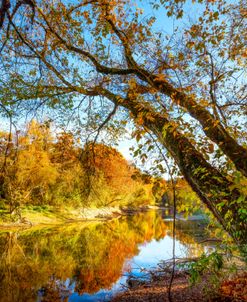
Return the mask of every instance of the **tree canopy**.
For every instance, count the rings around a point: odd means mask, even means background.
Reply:
[[[239,243],[245,243],[247,234],[244,184],[246,184],[247,168],[246,133],[246,30],[246,0],[231,4],[223,0],[174,1],[164,0],[145,4],[141,1],[122,0],[60,1],[31,1],[32,5],[21,5],[16,13],[14,4],[6,10],[1,33],[1,69],[2,73],[0,99],[4,114],[12,117],[17,114],[46,106],[58,111],[65,119],[67,110],[80,109],[79,119],[81,127],[101,130],[117,115],[124,126],[127,115],[131,118],[137,129],[135,133],[138,140],[151,134],[165,154],[165,149],[174,160],[182,175],[228,233]],[[171,33],[165,31],[169,23],[179,24],[178,28],[174,27]],[[188,15],[191,9],[197,12],[192,16]],[[158,20],[157,16],[163,16],[166,21]],[[150,9],[158,12],[150,15]],[[162,30],[157,29],[158,23],[162,26]]]

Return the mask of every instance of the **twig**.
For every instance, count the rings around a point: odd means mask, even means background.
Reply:
[[[157,148],[167,167],[168,172],[171,180],[172,185],[173,197],[173,230],[172,234],[173,238],[172,257],[172,271],[170,280],[168,288],[168,298],[169,302],[172,302],[172,297],[171,290],[174,277],[175,273],[176,257],[175,259],[176,240],[176,195],[176,188],[175,183],[173,178],[173,174],[171,170],[168,162],[165,156],[164,156],[160,147],[155,140],[152,135],[148,132],[151,137],[153,140]]]

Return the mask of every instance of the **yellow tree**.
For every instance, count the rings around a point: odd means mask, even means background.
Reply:
[[[11,165],[14,170],[13,181],[15,185],[15,189],[21,193],[21,202],[23,203],[32,201],[32,203],[41,203],[48,198],[50,187],[55,184],[58,174],[57,168],[51,161],[49,151],[49,146],[51,146],[51,136],[49,128],[44,124],[40,124],[33,120],[28,126],[27,133],[24,135],[19,137],[19,148],[15,165]]]

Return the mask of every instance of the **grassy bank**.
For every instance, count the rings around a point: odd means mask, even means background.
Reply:
[[[133,208],[125,207],[117,207],[89,208],[83,208],[63,207],[61,208],[49,206],[27,206],[21,210],[21,215],[15,213],[11,215],[6,212],[2,210],[0,213],[0,229],[9,229],[21,227],[30,227],[40,225],[54,225],[71,222],[77,221],[92,220],[103,220],[115,218],[124,215],[130,215],[135,212],[144,211],[154,207],[152,206],[142,206]]]

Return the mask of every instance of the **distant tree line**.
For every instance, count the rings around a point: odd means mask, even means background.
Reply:
[[[128,163],[126,159],[114,148],[101,144],[89,143],[83,147],[78,143],[73,135],[69,132],[52,133],[51,129],[49,124],[32,121],[23,132],[17,131],[13,136],[5,132],[0,132],[0,163],[1,167],[0,182],[0,204],[2,208],[8,208],[10,212],[21,206],[30,204],[35,205],[74,206],[93,206],[100,207],[105,206],[126,205],[137,206],[141,204],[147,204],[154,203],[155,199],[161,199],[162,191],[165,187],[165,181],[142,174],[135,166]]]

